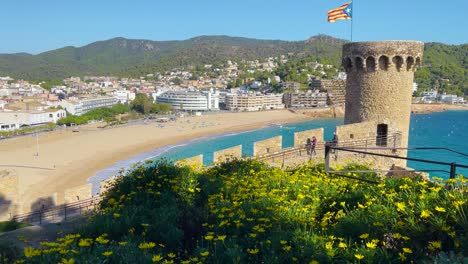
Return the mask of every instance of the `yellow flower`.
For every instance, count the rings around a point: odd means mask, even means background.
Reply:
[[[405,253],[409,253],[409,254],[413,253],[411,249],[409,248],[403,248],[403,252]]]
[[[428,210],[423,210],[421,213],[420,217],[423,218],[428,218],[430,215],[430,211]]]
[[[76,261],[72,258],[71,258],[68,260],[64,258],[62,258],[61,262],[58,264],[74,264],[75,262]]]
[[[439,241],[430,241],[428,247],[429,250],[434,251],[438,249],[441,249],[441,242]]]
[[[120,216],[120,214],[118,213],[113,213],[113,217],[115,218],[119,218]]]
[[[365,233],[359,236],[361,239],[365,239],[369,237],[369,234],[367,233]]]
[[[259,249],[257,248],[253,249],[247,249],[247,252],[250,254],[254,255],[259,253]]]
[[[371,249],[375,249],[377,245],[375,242],[368,242],[367,241],[366,246]]]
[[[405,212],[406,206],[404,202],[398,202],[394,204],[397,206],[397,211],[403,212],[404,210]]]
[[[205,239],[209,241],[213,240],[214,237],[212,235],[208,235],[204,237],[206,238]]]
[[[31,247],[28,247],[24,248],[24,254],[26,258],[31,258],[35,256],[39,256],[41,253],[41,251],[37,249],[35,249]]]
[[[103,236],[98,236],[100,237],[96,238],[96,242],[98,242],[100,244],[106,244],[110,241],[109,240],[104,238]]]
[[[199,254],[203,257],[205,257],[209,256],[210,252],[209,254],[209,251],[204,251],[206,252],[202,252]]]
[[[122,241],[124,242],[119,242],[117,243],[121,246],[125,246],[127,243],[127,241]]]
[[[282,241],[281,239],[280,244],[283,245],[287,244],[287,241],[283,240]]]
[[[92,239],[80,239],[79,244],[78,242],[78,246],[83,247],[89,247],[92,243]]]
[[[361,254],[355,254],[354,256],[359,260],[363,259],[365,257]]]
[[[446,212],[446,209],[442,207],[436,206],[435,209],[436,211],[441,212]]]
[[[106,257],[107,257],[113,254],[113,252],[111,251],[105,251],[105,252],[101,254]]]
[[[313,260],[308,263],[310,264],[320,264],[317,260]]]
[[[227,236],[225,235],[218,235],[216,239],[222,241],[224,241],[225,240]]]
[[[291,250],[291,246],[287,245],[289,246],[285,246],[284,245],[283,250],[287,252]]]
[[[404,253],[399,252],[398,254],[401,261],[405,261],[406,259],[406,255],[405,257]]]
[[[140,243],[138,247],[141,249],[148,249],[153,248],[157,245],[153,242],[148,242],[150,243]]]
[[[158,262],[162,260],[164,258],[160,255],[154,255],[152,258],[152,262]]]
[[[171,253],[168,254],[168,257],[171,258],[175,258],[176,256],[176,254],[175,254],[171,252]]]
[[[254,238],[258,235],[255,233],[250,233],[249,236],[253,238]]]
[[[347,248],[347,244],[343,242],[339,242],[338,247],[341,248],[346,249]]]

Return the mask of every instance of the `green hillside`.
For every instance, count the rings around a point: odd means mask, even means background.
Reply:
[[[117,38],[92,43],[82,47],[66,47],[34,55],[24,53],[12,54],[0,54],[0,76],[8,76],[30,80],[37,80],[60,79],[72,76],[97,75],[113,75],[131,77],[137,77],[151,73],[192,65],[210,64],[223,62],[227,60],[258,59],[291,53],[295,53],[297,58],[307,57],[338,66],[341,61],[341,47],[346,41],[323,35],[318,35],[307,40],[299,41],[262,40],[238,37],[220,36],[201,36],[181,41],[157,41]],[[468,95],[468,80],[467,76],[468,56],[468,44],[458,45],[449,45],[438,43],[426,43],[423,61],[423,68],[418,71],[415,76],[417,82],[421,84],[421,90],[439,86],[443,91]]]
[[[8,75],[14,78],[21,78],[33,80],[56,79],[65,78],[70,76],[103,75],[138,76],[160,70],[169,70],[176,67],[183,67],[193,64],[200,64],[220,62],[230,59],[255,59],[284,54],[291,52],[310,55],[315,54],[337,57],[344,41],[321,35],[305,41],[292,42],[277,40],[261,40],[237,37],[219,36],[202,36],[182,41],[157,41],[116,38],[104,41],[95,42],[79,48],[67,47],[42,53],[37,55],[23,54],[0,54],[0,76]]]

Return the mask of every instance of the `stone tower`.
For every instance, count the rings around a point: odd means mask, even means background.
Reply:
[[[421,64],[423,52],[423,43],[415,41],[381,41],[377,42],[356,42],[345,44],[343,48],[343,65],[347,73],[346,87],[345,124],[365,122],[376,122],[375,134],[383,136],[388,132],[388,125],[392,126],[401,133],[401,147],[407,147],[411,108],[412,92],[414,73],[417,67]]]

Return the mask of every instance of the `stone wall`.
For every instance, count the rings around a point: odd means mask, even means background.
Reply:
[[[5,170],[1,170],[0,173],[0,221],[4,220],[8,220],[10,218],[10,214],[13,215],[17,214],[17,209],[16,204],[18,200],[18,176],[9,171]]]
[[[217,151],[213,153],[213,163],[221,163],[230,159],[235,158],[241,158],[242,156],[242,145],[237,145],[239,146],[236,146],[218,151]]]
[[[253,155],[255,156],[262,155],[269,153],[271,153],[282,150],[282,136],[279,136],[271,138],[264,140],[255,142],[254,145]]]
[[[99,195],[100,193],[101,195],[107,191],[113,184],[116,180],[116,179],[115,175],[114,177],[108,179],[101,182],[100,183]]]
[[[75,188],[66,189],[64,192],[64,199],[65,203],[70,203],[91,198],[92,196],[92,185],[90,184],[84,184],[84,185],[73,187]]]
[[[367,155],[349,152],[341,151],[337,151],[338,160],[334,160],[334,154],[330,154],[330,167],[334,167],[337,165],[345,166],[351,163],[355,163],[362,164],[368,166],[370,170],[381,171],[383,172],[379,173],[383,175],[387,174],[387,171],[391,169],[393,165],[397,166],[406,167],[401,164],[405,162],[405,160],[393,158],[383,157],[372,155]],[[375,153],[391,155],[398,155],[398,152],[394,152],[390,150],[374,150],[371,152]]]
[[[318,144],[323,143],[324,139],[324,129],[322,128],[317,128],[319,129],[315,129],[299,132],[294,133],[294,147],[297,147],[304,146],[308,137],[312,140],[312,136],[316,136]]]

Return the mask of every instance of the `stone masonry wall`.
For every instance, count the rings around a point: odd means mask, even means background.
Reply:
[[[213,162],[216,163],[220,163],[228,160],[234,158],[241,158],[242,156],[242,145],[237,145],[239,146],[236,146],[218,151],[214,152],[213,155]]]
[[[65,203],[69,203],[78,201],[88,199],[92,197],[92,185],[90,184],[86,184],[72,188],[64,190],[64,197]]]
[[[3,169],[0,173],[0,221],[7,220],[10,218],[10,214],[13,215],[17,214],[17,210],[16,205],[18,201],[18,176],[10,173],[10,172]]]
[[[348,43],[343,46],[343,65],[347,73],[346,92],[345,124],[357,123],[365,121],[375,121],[390,120],[395,123],[402,135],[401,143],[404,148],[408,143],[408,134],[411,109],[411,101],[414,72],[421,63],[423,52],[423,43],[414,41],[382,41],[380,42],[366,42]]]
[[[256,156],[274,152],[279,151],[281,151],[282,147],[282,136],[278,136],[276,137],[271,138],[264,140],[255,142],[254,145],[254,151],[253,155]]]
[[[294,147],[297,147],[304,146],[306,142],[307,138],[310,138],[312,141],[312,136],[314,136],[317,138],[317,142],[319,143],[324,141],[324,129],[322,128],[317,128],[319,129],[314,129],[300,132],[294,133]]]

